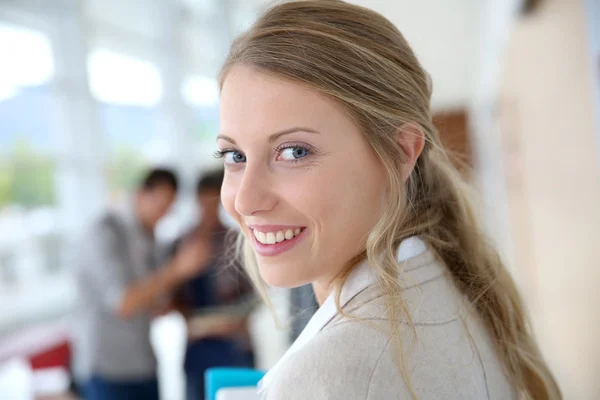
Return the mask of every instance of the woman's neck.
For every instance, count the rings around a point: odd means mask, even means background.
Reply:
[[[335,278],[333,279],[323,279],[318,281],[314,281],[312,284],[314,294],[320,307],[325,302],[334,289],[337,279]]]
[[[316,282],[313,282],[312,285],[316,300],[319,305],[321,307],[329,295],[329,291],[328,287],[324,288]]]

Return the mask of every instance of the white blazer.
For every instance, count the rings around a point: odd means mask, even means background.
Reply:
[[[398,357],[392,344],[386,310],[384,291],[378,284],[367,263],[363,263],[353,271],[343,289],[340,300],[343,311],[360,320],[342,317],[336,310],[332,294],[317,312],[294,344],[275,367],[269,371],[259,385],[261,395],[268,400],[365,400],[412,399],[408,385],[396,361]],[[409,238],[400,245],[398,259],[403,267],[402,281],[403,295],[416,330],[416,341],[405,318],[406,334],[403,339],[404,364],[411,385],[419,399],[474,399],[510,400],[518,397],[505,375],[490,336],[477,315],[455,286],[445,266],[437,260],[419,238]]]

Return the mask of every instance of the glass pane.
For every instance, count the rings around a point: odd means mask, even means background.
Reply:
[[[138,180],[140,174],[149,164],[157,162],[168,150],[170,143],[161,136],[161,115],[157,107],[163,95],[162,82],[158,69],[150,62],[106,49],[97,49],[90,54],[88,60],[90,90],[99,103],[100,120],[108,146],[109,155],[106,167],[107,180],[109,184],[111,205],[120,205],[127,201]]]
[[[112,204],[119,204],[126,201],[128,195],[134,189],[140,174],[152,161],[152,147],[153,143],[159,135],[158,129],[160,115],[155,109],[136,106],[127,106],[111,104],[100,104],[101,118],[109,146],[109,158],[107,168],[108,180]]]
[[[48,38],[40,32],[12,25],[0,23],[0,102],[0,210],[14,205],[29,208],[55,204],[55,191],[54,178],[55,166],[53,158],[53,143],[54,136],[51,131],[53,125],[53,101],[47,84],[54,74],[54,66],[51,46]],[[19,51],[15,51],[15,43],[18,43]]]
[[[163,89],[159,71],[152,63],[105,49],[94,50],[89,56],[88,61],[89,82],[92,95],[101,102],[113,104],[130,105],[136,105],[149,107],[157,105],[161,98]]]
[[[19,87],[36,86],[46,83],[51,79],[54,73],[54,66],[52,50],[49,39],[42,33],[29,29],[0,22],[0,52],[2,59],[0,66],[0,100],[5,97],[10,97],[15,94]]]
[[[59,218],[59,209],[57,187],[57,128],[59,124],[55,100],[50,84],[54,74],[54,64],[51,43],[43,33],[17,26],[0,23],[0,124],[0,333],[16,330],[21,324],[28,324],[47,318],[66,302],[63,297],[53,303],[48,301],[49,282],[59,278],[64,268],[63,238]]]
[[[182,95],[184,100],[192,109],[192,118],[191,137],[196,149],[196,155],[195,159],[199,167],[207,166],[215,162],[212,155],[216,149],[216,137],[219,131],[219,89],[216,80],[200,76],[194,75],[184,79],[182,90]]]
[[[53,126],[53,100],[46,86],[39,87],[19,89],[15,96],[0,101],[0,162],[0,207],[6,207],[12,205],[18,205],[28,208],[47,205],[56,205],[54,174],[56,169],[54,157],[54,136],[51,130]]]

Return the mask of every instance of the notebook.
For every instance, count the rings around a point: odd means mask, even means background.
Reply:
[[[244,368],[230,368],[220,367],[208,369],[205,373],[205,395],[207,400],[236,400],[240,399],[247,400],[259,400],[257,384],[263,377],[266,372],[257,370]],[[243,395],[247,397],[239,397]]]

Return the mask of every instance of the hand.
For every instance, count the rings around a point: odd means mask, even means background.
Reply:
[[[206,238],[196,238],[184,243],[180,249],[176,253],[173,264],[173,271],[180,280],[188,280],[202,273],[208,267],[208,262],[212,257],[212,247],[209,240]]]
[[[244,329],[246,325],[246,317],[218,316],[206,316],[204,317],[190,317],[187,321],[188,340],[193,341],[201,340],[205,338],[226,337],[230,336]]]
[[[175,301],[169,300],[171,301],[157,301],[154,305],[150,310],[153,317],[161,317],[169,314],[173,312],[180,312],[179,308]]]

